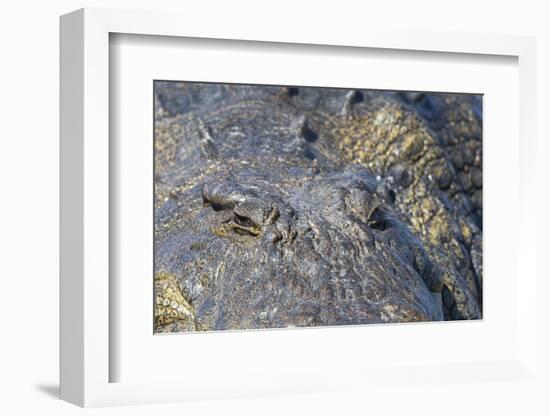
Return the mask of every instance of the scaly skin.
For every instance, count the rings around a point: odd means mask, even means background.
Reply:
[[[187,314],[177,319],[174,311],[167,319],[157,312],[156,332],[420,321],[481,318],[481,203],[474,206],[481,166],[481,125],[473,97],[452,95],[428,96],[328,89],[264,87],[178,83],[156,83],[155,170],[155,279],[177,282],[186,307],[174,304]],[[166,299],[165,287],[155,284],[156,297]],[[459,150],[468,164],[457,161]],[[474,154],[468,159],[467,148]]]
[[[465,187],[462,178],[465,173],[453,165],[453,155],[470,148],[457,143],[451,150],[441,145],[436,134],[419,115],[412,112],[400,103],[389,102],[385,99],[371,100],[368,108],[357,106],[343,118],[329,118],[332,128],[325,126],[343,156],[349,161],[362,164],[383,178],[381,187],[389,191],[388,200],[420,237],[433,260],[444,270],[444,284],[445,316],[455,319],[472,319],[480,316],[481,292],[481,271],[473,266],[471,249],[475,251],[474,255],[481,255],[481,246],[474,244],[472,249],[472,241],[481,241],[480,212],[472,209],[470,187]],[[480,133],[480,125],[472,116],[466,125]],[[456,97],[450,97],[448,107],[456,108]],[[439,135],[450,134],[448,127],[441,127]],[[481,142],[470,139],[481,148]],[[465,165],[461,163],[460,169],[464,169]],[[438,97],[444,102],[446,97]]]

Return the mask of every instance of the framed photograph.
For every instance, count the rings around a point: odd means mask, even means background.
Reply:
[[[61,397],[81,407],[340,391],[407,392],[411,387],[431,389],[450,380],[495,392],[486,385],[503,381],[536,384],[535,222],[530,178],[535,170],[535,44],[533,38],[502,35],[414,32],[342,26],[340,31],[328,33],[318,21],[286,29],[245,19],[206,22],[201,16],[85,8],[61,17]]]

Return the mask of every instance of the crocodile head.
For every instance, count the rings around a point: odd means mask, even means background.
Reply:
[[[157,331],[241,329],[441,320],[443,316],[441,298],[442,272],[430,259],[421,242],[397,216],[375,176],[363,166],[343,165],[320,131],[314,131],[304,115],[286,108],[267,108],[250,103],[233,108],[227,106],[218,118],[177,118],[170,121],[172,145],[159,150],[157,157],[171,157],[173,168],[160,172],[158,176],[155,227],[155,270],[164,282],[169,274],[177,284],[182,305],[174,301],[174,319],[158,321]],[[162,304],[165,297],[163,285],[157,286],[157,301]],[[164,131],[160,125],[157,134]]]

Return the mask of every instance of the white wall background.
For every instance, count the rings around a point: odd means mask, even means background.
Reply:
[[[185,1],[154,0],[90,0],[86,1],[48,0],[3,1],[0,11],[0,144],[0,180],[2,195],[0,206],[0,277],[0,318],[2,323],[0,349],[0,413],[6,415],[29,414],[75,414],[83,411],[56,399],[58,378],[58,78],[58,16],[81,7],[108,7],[142,9],[186,10]],[[550,45],[549,14],[543,1],[493,1],[465,0],[443,1],[406,0],[349,2],[344,0],[330,2],[282,1],[212,1],[196,0],[194,6],[203,9],[205,13],[245,13],[279,21],[283,31],[286,24],[301,24],[298,15],[321,20],[330,16],[344,24],[365,25],[386,20],[408,27],[432,28],[436,30],[469,30],[478,32],[537,35],[539,172],[536,178],[540,192],[540,214],[547,213],[549,187],[546,156],[549,149],[550,129],[546,123],[550,105],[546,95],[550,95]],[[503,383],[490,388],[498,393],[500,400],[490,400],[470,386],[452,385],[437,393],[412,391],[411,395],[425,394],[425,408],[410,408],[408,397],[393,397],[388,390],[388,401],[376,400],[377,408],[367,392],[362,397],[339,394],[320,396],[271,398],[93,410],[97,414],[149,414],[156,412],[207,414],[308,414],[391,413],[395,411],[424,414],[480,414],[484,411],[494,414],[542,414],[549,411],[550,404],[537,408],[535,397],[541,397],[542,392]],[[549,235],[548,219],[539,220],[539,266],[548,247],[544,234]],[[541,325],[540,337],[544,339],[540,354],[541,366],[548,368],[548,328],[544,333]],[[539,305],[540,319],[550,328],[546,306]],[[548,294],[549,283],[543,282],[536,291]]]

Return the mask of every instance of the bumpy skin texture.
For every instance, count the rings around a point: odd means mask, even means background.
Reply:
[[[404,93],[332,89],[155,82],[155,332],[170,332],[398,322],[409,322],[481,318],[482,295],[481,98],[467,95]]]

